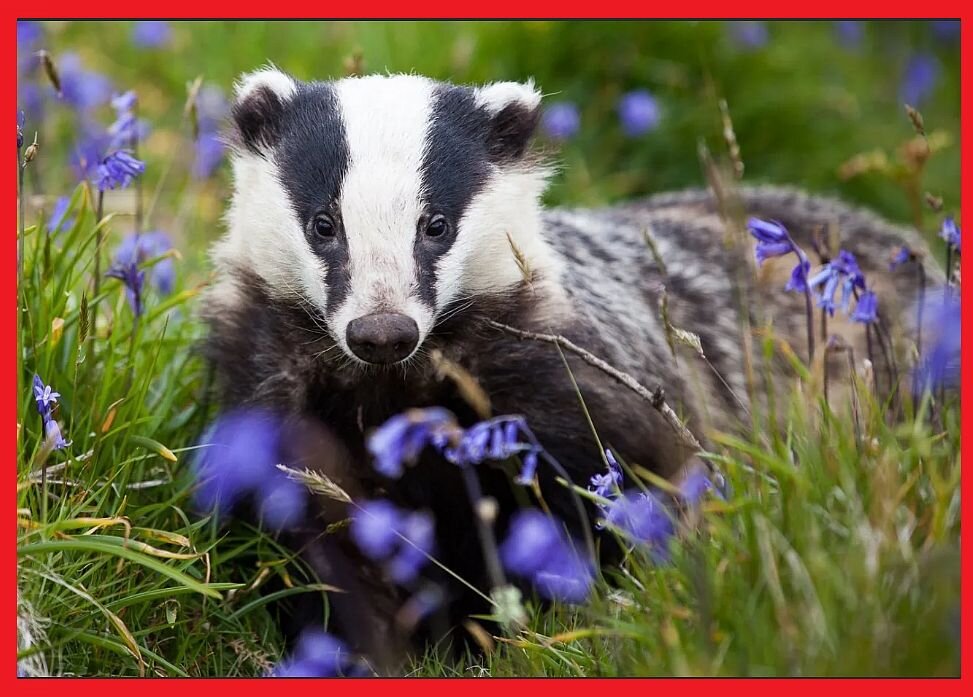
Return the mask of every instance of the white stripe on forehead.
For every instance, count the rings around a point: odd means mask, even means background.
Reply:
[[[434,82],[418,76],[398,75],[343,79],[335,84],[349,155],[349,165],[341,186],[340,208],[349,247],[351,297],[361,302],[374,301],[403,302],[416,277],[413,250],[417,221],[421,213],[422,162],[432,106]]]

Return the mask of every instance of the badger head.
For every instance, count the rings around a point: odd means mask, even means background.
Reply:
[[[272,295],[300,302],[316,316],[318,324],[356,365],[400,363],[414,356],[441,319],[479,295],[502,295],[523,283],[523,272],[512,251],[514,246],[550,282],[558,276],[556,257],[542,237],[539,201],[547,174],[527,149],[539,116],[540,94],[531,83],[500,82],[476,88],[455,86],[412,75],[371,76],[305,84],[271,68],[244,76],[238,84],[232,115],[234,192],[228,212],[228,232],[214,253],[218,265],[245,269],[257,275]]]

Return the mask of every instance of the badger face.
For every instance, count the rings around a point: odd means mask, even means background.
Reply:
[[[238,86],[234,109],[234,194],[228,213],[228,233],[215,250],[217,265],[231,264],[255,272],[274,295],[298,301],[356,364],[393,364],[414,356],[439,319],[480,294],[505,292],[523,280],[511,250],[511,240],[538,268],[554,261],[541,233],[539,201],[546,173],[527,157],[527,147],[538,118],[540,96],[532,84],[496,83],[480,88],[459,87],[412,75],[372,76],[303,84],[275,70],[265,70],[245,76]]]

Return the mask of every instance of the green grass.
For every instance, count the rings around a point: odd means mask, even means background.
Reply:
[[[148,294],[146,314],[136,323],[118,280],[93,281],[95,246],[102,234],[103,270],[111,251],[132,227],[131,191],[106,197],[107,219],[96,222],[94,193],[74,183],[65,162],[77,123],[63,107],[50,106],[42,122],[27,124],[28,138],[39,131],[40,156],[27,166],[24,282],[20,318],[18,509],[19,587],[42,636],[20,655],[43,656],[52,672],[80,675],[258,675],[280,658],[281,644],[261,587],[273,585],[280,594],[320,592],[313,578],[270,537],[256,530],[224,529],[190,510],[187,462],[215,407],[206,399],[207,372],[195,348],[203,330],[196,318],[198,292],[209,276],[204,250],[216,234],[227,187],[225,173],[201,183],[188,176],[189,134],[181,112],[186,82],[202,74],[207,82],[228,87],[234,75],[270,60],[304,78],[339,74],[343,59],[360,48],[368,69],[412,70],[467,82],[535,76],[546,92],[581,102],[585,129],[563,149],[561,170],[549,196],[551,203],[598,204],[657,190],[703,183],[695,150],[700,139],[722,153],[718,97],[727,97],[750,180],[799,184],[815,191],[835,191],[902,221],[915,217],[893,170],[840,180],[837,167],[855,153],[881,148],[892,154],[912,133],[895,99],[899,69],[911,50],[934,49],[943,63],[943,79],[923,110],[928,128],[947,143],[922,173],[924,186],[958,207],[958,99],[958,51],[933,43],[925,27],[909,23],[870,25],[858,52],[836,47],[829,24],[774,24],[767,48],[747,53],[732,45],[720,23],[539,23],[290,25],[252,22],[176,27],[172,52],[138,51],[129,44],[126,25],[51,24],[46,45],[55,56],[72,49],[124,88],[135,87],[154,131],[143,147],[148,164],[143,193],[151,205],[150,227],[165,229],[176,239],[178,280],[172,295]],[[410,675],[957,675],[959,670],[959,408],[955,395],[930,419],[926,408],[891,425],[863,386],[860,435],[842,403],[826,404],[812,379],[802,379],[778,409],[759,414],[749,436],[720,439],[712,457],[726,474],[733,496],[707,502],[662,567],[634,554],[581,609],[529,607],[529,630],[505,635],[491,654],[463,661],[432,654],[416,660]],[[646,139],[626,141],[615,124],[614,103],[621,91],[647,85],[664,103],[663,125]],[[55,415],[71,445],[65,451],[45,452],[29,385],[35,372],[62,394]],[[74,223],[53,235],[44,230],[54,195],[71,194]],[[924,231],[933,235],[935,215],[923,212]]]

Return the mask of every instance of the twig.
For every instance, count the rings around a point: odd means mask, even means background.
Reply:
[[[489,319],[487,323],[498,329],[521,339],[550,343],[568,350],[581,358],[586,362],[604,372],[643,398],[658,411],[667,423],[686,445],[696,451],[703,450],[702,446],[692,433],[682,422],[666,401],[663,386],[658,386],[653,390],[649,390],[629,374],[615,368],[605,361],[560,335],[537,333],[523,330]]]

